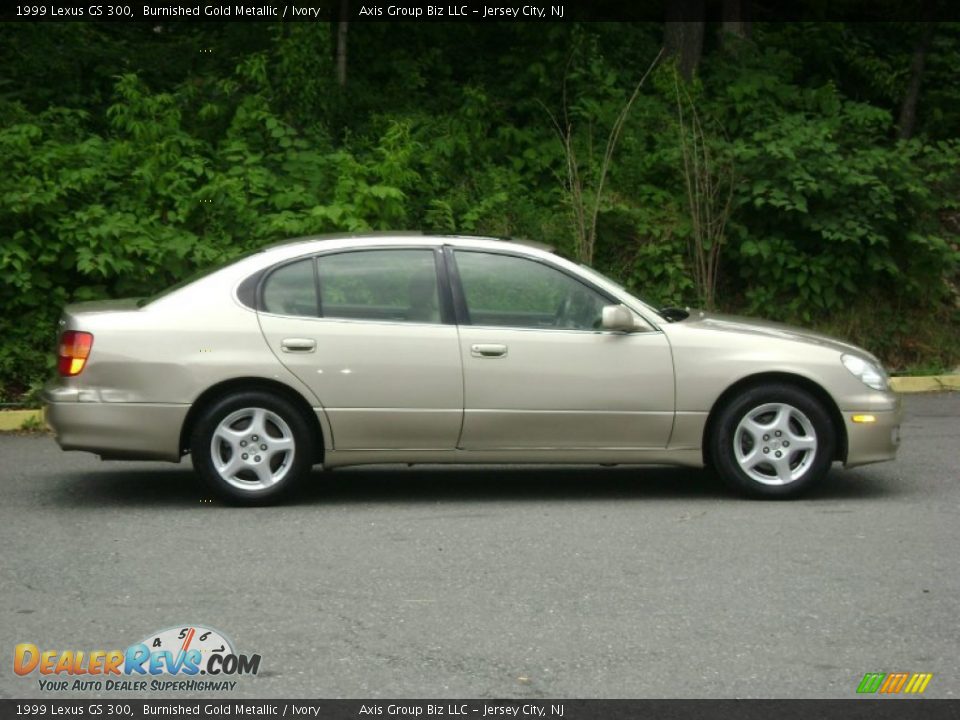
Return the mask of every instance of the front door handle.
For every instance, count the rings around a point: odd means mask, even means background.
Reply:
[[[314,352],[316,348],[316,341],[308,338],[286,338],[282,340],[281,345],[283,352],[294,352],[307,353]]]
[[[475,344],[471,346],[471,352],[472,356],[480,358],[498,358],[506,356],[508,349],[506,345],[500,344]]]

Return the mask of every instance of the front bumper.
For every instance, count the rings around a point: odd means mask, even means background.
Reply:
[[[846,428],[847,450],[844,466],[850,467],[895,459],[900,442],[900,426],[902,419],[902,406],[900,398],[896,396],[895,405],[892,410],[854,412],[846,411],[842,413]],[[853,416],[867,414],[876,418],[874,423],[853,422]]]
[[[44,392],[45,419],[54,432],[58,444],[65,450],[80,450],[95,453],[105,459],[131,459],[180,461],[180,433],[190,405],[65,401],[60,401],[56,393]]]

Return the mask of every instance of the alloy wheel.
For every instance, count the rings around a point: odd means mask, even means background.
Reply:
[[[212,435],[210,451],[215,470],[226,483],[242,491],[260,491],[271,487],[282,481],[292,468],[295,452],[295,440],[290,427],[286,421],[276,413],[260,407],[248,407],[231,412],[219,422]]]
[[[805,414],[795,407],[786,403],[766,403],[747,412],[740,421],[733,435],[734,455],[739,466],[750,478],[765,485],[786,485],[797,481],[809,471],[817,456],[818,440],[813,424]]]

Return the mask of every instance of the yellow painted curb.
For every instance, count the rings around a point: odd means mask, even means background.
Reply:
[[[900,393],[936,392],[950,390],[960,390],[960,375],[939,375],[941,376],[891,377],[890,383],[893,390]]]
[[[42,410],[13,410],[0,412],[0,431],[11,431],[20,430],[25,422],[44,422]]]

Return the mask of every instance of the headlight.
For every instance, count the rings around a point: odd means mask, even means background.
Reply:
[[[882,368],[874,363],[855,355],[843,354],[841,359],[846,369],[859,379],[859,380],[872,389],[883,391],[888,389],[888,379],[886,374]]]

